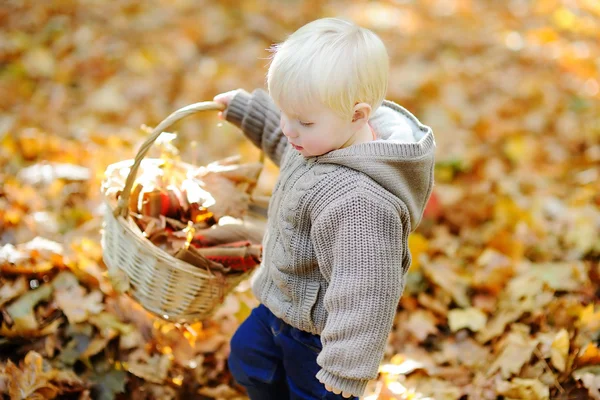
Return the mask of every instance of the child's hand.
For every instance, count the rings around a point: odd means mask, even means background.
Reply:
[[[348,398],[352,397],[351,393],[344,391],[342,391],[339,389],[334,388],[326,384],[324,384],[326,390],[335,394],[341,394],[344,398]]]
[[[230,102],[233,98],[241,89],[235,89],[237,90],[227,91],[229,92],[222,93],[214,97],[213,101],[220,103],[228,107],[228,106]],[[225,119],[224,118],[223,112],[219,112],[217,116],[221,119]]]

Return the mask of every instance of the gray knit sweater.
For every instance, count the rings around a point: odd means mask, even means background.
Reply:
[[[369,122],[378,137],[375,141],[355,145],[319,156],[305,157],[291,147],[279,127],[280,113],[266,92],[258,88],[252,94],[242,91],[233,98],[225,114],[227,120],[241,128],[245,135],[280,167],[280,174],[273,191],[268,213],[268,226],[263,242],[264,248],[263,261],[253,284],[253,291],[257,298],[277,316],[294,327],[320,336],[324,347],[316,359],[321,369],[316,376],[323,382],[361,397],[368,381],[376,377],[405,281],[404,276],[412,262],[407,243],[408,234],[420,223],[424,207],[432,191],[435,142],[431,129],[402,107],[386,100]]]

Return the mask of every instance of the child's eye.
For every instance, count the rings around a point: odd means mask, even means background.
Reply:
[[[299,121],[300,125],[303,126],[307,127],[313,125],[313,123]]]

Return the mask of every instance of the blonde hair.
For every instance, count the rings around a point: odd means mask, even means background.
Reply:
[[[272,55],[267,77],[267,82],[269,93],[279,108],[298,115],[303,106],[317,102],[327,107],[344,118],[350,117],[356,103],[364,102],[370,105],[373,113],[383,103],[388,85],[389,58],[384,44],[376,34],[351,22],[336,18],[322,18],[306,24],[289,36],[284,42],[271,47]]]

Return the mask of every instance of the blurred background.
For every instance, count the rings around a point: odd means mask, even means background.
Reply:
[[[99,237],[102,211],[99,185],[108,164],[132,158],[148,133],[142,126],[154,126],[174,110],[236,88],[264,88],[270,47],[312,19],[328,16],[345,17],[378,33],[386,44],[392,61],[388,98],[406,107],[434,131],[437,143],[436,186],[424,220],[410,240],[413,262],[379,379],[369,384],[369,398],[393,399],[600,398],[600,311],[599,300],[600,208],[600,2],[596,0],[454,0],[318,1],[90,0],[4,1],[0,4],[0,296],[0,395],[10,399],[38,395],[47,398],[245,398],[231,380],[225,364],[230,336],[256,302],[243,284],[212,321],[181,327],[149,318],[137,305],[114,294],[104,274]],[[173,129],[182,160],[200,165],[237,153],[252,161],[260,155],[238,130],[218,120],[213,112],[187,118]],[[57,285],[39,294],[63,270],[77,277],[77,297],[61,296]],[[268,162],[258,189],[268,195],[279,171]],[[29,252],[27,263],[16,256],[15,248]]]

